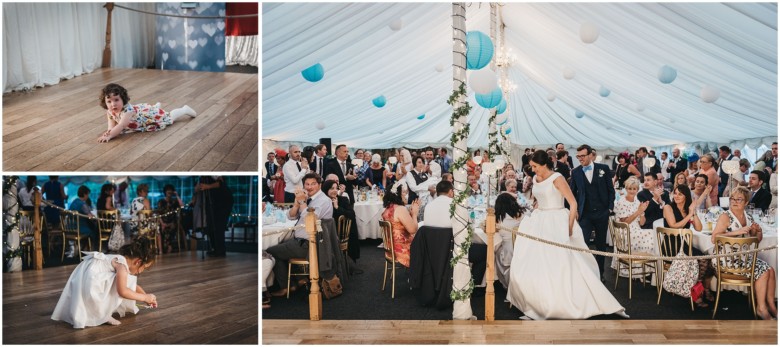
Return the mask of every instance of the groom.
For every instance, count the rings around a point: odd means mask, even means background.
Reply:
[[[576,199],[578,207],[578,221],[583,233],[586,243],[590,238],[591,232],[595,229],[595,245],[597,250],[606,252],[606,239],[610,212],[614,207],[615,193],[612,182],[613,174],[607,165],[592,162],[593,149],[589,145],[585,144],[577,148],[577,159],[581,165],[572,171],[570,185],[572,192]],[[604,283],[604,256],[595,256],[599,269],[600,276]]]

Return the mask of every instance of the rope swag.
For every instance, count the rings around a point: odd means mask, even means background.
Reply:
[[[456,129],[453,133],[450,139],[452,148],[462,151],[467,154],[457,159],[451,166],[451,171],[454,172],[465,168],[469,152],[468,148],[462,148],[457,146],[457,142],[461,140],[467,140],[470,131],[470,127],[468,123],[463,123],[458,120],[462,117],[467,119],[472,108],[466,100],[467,91],[466,93],[465,83],[461,82],[459,88],[452,93],[448,100],[448,104],[454,107],[462,98],[464,101],[460,107],[454,108],[450,121],[450,126]],[[467,234],[465,241],[456,246],[457,253],[450,262],[450,266],[454,268],[458,262],[471,268],[467,258],[468,251],[471,245],[471,240],[473,233],[473,228],[470,222],[455,214],[458,205],[466,208],[464,203],[471,192],[471,188],[464,182],[456,180],[456,183],[465,183],[467,188],[454,197],[450,207],[450,218],[454,218],[467,228],[458,232],[454,235],[458,235],[465,230]],[[450,294],[451,301],[463,301],[469,299],[474,289],[474,282],[472,277],[464,288],[457,289],[453,289]]]
[[[52,202],[46,200],[42,200],[42,204],[56,209],[63,212],[76,216],[92,220],[110,222],[116,221],[112,219],[101,218],[94,216],[90,216],[82,214],[76,211],[65,209],[52,203]],[[176,209],[162,214],[153,214],[150,218],[163,217],[170,216],[178,213],[184,208],[180,207]],[[119,220],[124,221],[134,221],[134,219],[125,219],[119,218]]]

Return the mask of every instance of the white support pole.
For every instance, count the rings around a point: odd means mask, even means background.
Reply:
[[[488,160],[493,161],[498,149],[496,120],[497,108],[490,108],[488,141]],[[494,53],[490,63],[490,67],[491,71],[496,72],[496,57],[498,53],[498,47],[496,37],[497,11],[498,3],[490,2],[490,39],[494,46]],[[505,95],[501,96],[505,98]]]
[[[466,14],[465,3],[453,3],[452,7],[453,29],[453,91],[459,90],[461,85],[466,83],[466,22]],[[455,211],[456,216],[452,217],[452,222],[455,247],[453,252],[456,256],[459,252],[459,245],[465,242],[468,234],[467,229],[468,213],[466,207],[462,204],[457,204]],[[464,260],[460,261],[455,265],[453,273],[453,290],[462,290],[467,287],[471,277],[467,255]],[[464,300],[458,300],[454,302],[453,311],[453,319],[464,320],[472,319],[473,316],[469,297]],[[465,168],[460,168],[453,172],[455,184],[455,194],[458,195],[467,189],[467,174]],[[463,138],[454,143],[453,158],[455,162],[468,155],[467,144],[467,139]],[[453,124],[453,133],[460,131],[468,121],[467,116],[463,115]],[[453,107],[457,109],[465,104],[466,96],[462,94]]]

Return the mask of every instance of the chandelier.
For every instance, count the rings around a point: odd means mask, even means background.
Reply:
[[[512,81],[507,78],[503,77],[502,77],[499,82],[501,89],[502,90],[507,93],[511,93],[515,91],[517,89],[517,85]]]
[[[501,47],[498,51],[496,55],[495,63],[497,67],[503,68],[507,68],[516,62],[517,58],[513,53],[511,47],[507,50],[505,47]]]

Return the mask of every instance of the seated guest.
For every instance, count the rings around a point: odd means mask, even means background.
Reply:
[[[166,253],[172,252],[173,248],[172,246],[179,236],[178,233],[178,222],[176,216],[176,211],[184,204],[176,192],[174,185],[166,184],[163,189],[164,194],[164,198],[158,201],[157,208],[157,213],[164,216],[161,219],[161,234],[164,247]]]
[[[499,192],[503,192],[507,190],[506,189],[505,182],[508,180],[517,180],[517,176],[515,171],[510,169],[508,169],[505,173],[501,180],[499,184]]]
[[[664,219],[664,227],[670,228],[683,229],[691,228],[697,231],[702,230],[702,224],[697,215],[693,206],[693,202],[689,188],[684,185],[679,185],[673,192],[673,201],[665,206],[663,211]],[[705,289],[705,295],[695,302],[700,307],[708,307],[709,305],[704,300],[712,301],[713,297],[708,284],[715,272],[710,260],[701,259],[697,260],[699,267],[698,282],[703,282]],[[697,256],[705,254],[698,249],[692,246],[692,255]],[[683,243],[682,247],[687,253],[688,243]],[[698,199],[703,200],[709,200],[707,195],[703,195]],[[669,254],[660,254],[666,256],[674,256]]]
[[[377,189],[384,190],[386,186],[386,180],[385,169],[383,165],[382,167],[381,157],[378,153],[371,155],[371,162],[368,170],[366,174],[366,185],[370,187],[373,186],[377,186]]]
[[[632,176],[625,180],[624,184],[626,196],[617,201],[614,207],[615,217],[621,222],[628,224],[631,237],[631,252],[653,254],[657,242],[654,230],[642,229],[641,225],[646,224],[646,218],[645,213],[650,203],[649,201],[640,202],[637,196],[639,191],[640,183],[636,177]],[[613,256],[612,265],[612,269],[617,269],[617,258]],[[628,269],[621,269],[620,276],[628,277]]]
[[[40,190],[37,186],[37,176],[28,176],[25,186],[20,189],[17,194],[23,211],[34,211],[33,198],[33,193]]]
[[[115,186],[111,183],[107,183],[102,185],[101,190],[99,197],[97,201],[97,211],[112,211],[116,210],[113,202],[113,198],[115,190]]]
[[[507,193],[516,198],[517,201],[520,206],[528,206],[528,201],[526,200],[524,195],[518,192],[518,184],[516,180],[510,179],[505,182],[505,187],[507,188],[506,193]]]
[[[263,296],[262,308],[266,309],[271,307],[271,297],[267,289],[268,286],[272,286],[274,281],[272,268],[275,262],[274,258],[266,251],[262,251],[262,272],[261,270],[262,277],[262,298]]]
[[[436,192],[436,198],[429,202],[424,212],[424,216],[423,221],[426,226],[445,228],[452,228],[452,223],[450,217],[450,206],[454,196],[454,187],[452,183],[448,181],[441,181],[435,186]]]
[[[295,189],[293,207],[288,212],[288,219],[297,221],[296,226],[305,224],[306,217],[308,213],[308,207],[312,207],[318,219],[331,219],[333,215],[333,202],[326,194],[321,191],[321,179],[317,173],[307,173],[302,179],[304,189]],[[274,265],[274,275],[277,282],[283,288],[270,294],[274,296],[287,296],[288,267],[289,259],[294,258],[308,258],[309,236],[304,228],[295,228],[294,237],[282,243],[268,248],[267,252],[271,254],[276,261]],[[323,274],[323,278],[329,278],[327,275]]]
[[[467,179],[468,186],[470,187],[471,191],[471,195],[481,195],[483,194],[481,186],[478,181],[475,175],[472,173],[473,174],[468,174]]]
[[[673,181],[672,191],[673,190],[679,185],[687,185],[687,174],[684,172],[681,172],[677,173]]]
[[[75,211],[81,215],[85,215],[90,217],[94,217],[91,211],[92,209],[89,200],[89,195],[91,191],[85,186],[83,185],[78,188],[77,194],[78,198],[73,200],[69,206],[69,210]],[[97,246],[98,244],[97,227],[94,220],[90,219],[87,217],[78,217],[79,223],[79,234],[89,236],[92,245]],[[69,255],[71,258],[73,255]]]
[[[716,236],[742,237],[746,236],[757,237],[760,243],[763,238],[763,231],[760,225],[754,222],[751,216],[745,211],[751,192],[743,187],[735,187],[730,194],[728,212],[720,215],[714,228],[711,238],[714,244]],[[762,319],[767,320],[777,317],[777,309],[774,302],[775,297],[776,279],[775,270],[762,259],[756,259],[755,268],[752,276],[755,282],[755,300],[758,316]]]
[[[446,172],[442,174],[442,180],[444,181],[448,181],[452,183],[454,183],[454,178],[452,173]]]
[[[709,200],[710,193],[713,187],[708,184],[708,175],[699,174],[695,176],[694,184],[694,188],[691,192],[691,196],[694,203],[693,207],[695,210],[700,209],[708,209],[712,206],[710,198]]]
[[[750,173],[748,184],[750,191],[749,201],[748,204],[753,204],[755,208],[758,208],[764,211],[768,209],[772,199],[772,196],[768,189],[763,187],[765,180],[764,178],[765,172],[757,170],[755,170]]]
[[[518,204],[517,199],[510,194],[506,193],[502,193],[496,198],[495,207],[495,213],[497,224],[497,230],[498,234],[501,238],[501,244],[495,249],[496,255],[496,270],[499,280],[504,287],[508,288],[511,261],[512,261],[514,247],[512,234],[519,224],[522,217],[526,210]]]
[[[419,200],[415,200],[411,205],[410,211],[405,208],[406,197],[408,193],[408,189],[404,183],[397,183],[393,189],[386,191],[383,200],[383,205],[385,209],[382,214],[382,219],[391,223],[392,230],[394,251],[396,260],[404,266],[408,268],[410,264],[410,247],[418,228],[417,218],[419,211]]]
[[[662,188],[658,187],[658,183],[657,174],[649,172],[645,174],[645,179],[643,184],[644,190],[638,193],[637,196],[640,202],[649,202],[648,206],[645,211],[645,222],[641,226],[642,229],[654,229],[653,222],[659,219],[663,218],[663,209],[664,205],[669,203],[669,194]]]
[[[137,197],[132,200],[130,206],[130,215],[135,219],[139,211],[144,210],[151,210],[151,202],[147,199],[148,193],[148,184],[139,184],[136,189]]]
[[[351,220],[351,226],[348,232],[348,253],[352,259],[356,261],[359,257],[359,241],[357,233],[357,223],[354,208],[346,194],[341,195],[340,185],[336,176],[335,179],[327,179],[322,185],[322,192],[332,201],[333,209],[333,220],[338,223],[338,221],[341,216],[345,216],[348,220]]]

